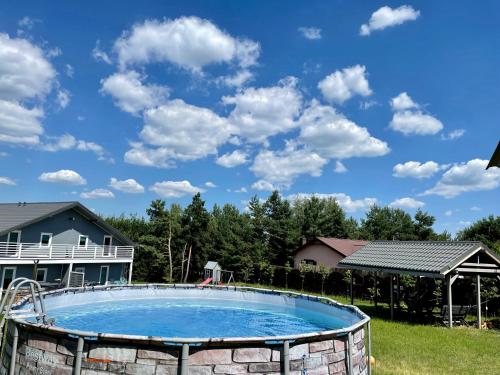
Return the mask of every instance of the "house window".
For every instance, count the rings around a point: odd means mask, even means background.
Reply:
[[[13,267],[5,267],[3,268],[2,279],[2,289],[6,289],[12,280],[14,280],[16,276],[16,268],[15,266]]]
[[[40,246],[45,246],[47,247],[51,245],[52,237],[52,233],[41,233],[40,240]]]
[[[15,231],[9,232],[7,242],[10,243],[19,243],[20,241],[21,235],[21,231],[17,230]]]
[[[112,238],[113,237],[109,235],[105,235],[103,241],[103,256],[107,256],[111,255]]]
[[[304,259],[302,262],[308,265],[311,265],[316,266],[317,264],[318,263],[314,260],[310,259]]]
[[[87,247],[88,240],[88,236],[86,235],[80,235],[79,238],[78,242],[79,246],[83,247]]]
[[[46,282],[47,274],[47,268],[38,268],[37,271],[36,277],[36,281],[41,282]]]

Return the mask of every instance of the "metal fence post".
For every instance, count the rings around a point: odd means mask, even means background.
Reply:
[[[289,350],[289,341],[287,340],[286,339],[283,343],[283,374],[285,375],[289,375],[290,373],[290,369]]]
[[[185,343],[186,344],[182,344],[181,361],[181,366],[180,375],[188,375],[189,370],[188,369],[189,348],[189,345]]]
[[[367,357],[368,361],[367,363],[368,375],[371,375],[371,321],[368,321],[367,326],[367,341],[368,339],[367,348]]]
[[[14,321],[13,339],[11,355],[9,373],[9,375],[14,375],[15,373],[16,362],[17,350],[19,335],[17,325]]]
[[[349,332],[348,334],[347,347],[347,374],[349,375],[353,375],[352,356],[352,351],[353,341],[352,332]]]
[[[84,344],[84,340],[82,336],[78,337],[78,338],[76,354],[73,374],[76,375],[80,375],[81,371],[81,367],[83,352]]]

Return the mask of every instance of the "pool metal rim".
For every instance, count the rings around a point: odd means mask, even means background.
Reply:
[[[359,316],[361,320],[349,326],[334,330],[318,331],[292,335],[272,336],[217,337],[192,337],[188,338],[130,335],[106,333],[68,329],[42,324],[30,322],[20,318],[11,318],[15,323],[53,333],[78,337],[83,337],[88,340],[99,339],[114,341],[127,341],[141,343],[169,345],[180,345],[184,344],[197,345],[207,345],[214,344],[223,345],[269,343],[273,342],[278,343],[286,341],[294,342],[295,341],[308,342],[320,339],[325,340],[349,334],[361,328],[370,322],[370,317],[355,306],[343,304],[328,297],[318,296],[290,291],[242,286],[216,286],[208,285],[201,288],[205,289],[228,290],[248,292],[256,292],[266,294],[275,294],[298,298],[302,298],[320,303],[324,303],[348,310]],[[130,284],[128,285],[114,285],[59,289],[43,293],[43,297],[54,294],[85,293],[107,290],[165,288],[186,289],[201,289],[197,284]],[[29,302],[29,297],[25,297],[14,306],[21,306]]]

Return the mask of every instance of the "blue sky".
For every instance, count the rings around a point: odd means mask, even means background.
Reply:
[[[159,197],[186,205],[194,192],[201,191],[208,204],[231,202],[243,209],[251,195],[267,196],[276,187],[287,197],[311,193],[335,196],[352,217],[360,218],[372,203],[402,208],[413,214],[419,206],[437,217],[436,229],[454,232],[478,218],[499,213],[500,170],[483,170],[498,141],[500,110],[499,4],[484,0],[480,6],[465,2],[258,1],[250,2],[220,1],[144,2],[72,2],[55,1],[45,2],[5,2],[0,5],[0,190],[1,201],[45,201],[78,200],[103,214],[142,213],[151,200]]]

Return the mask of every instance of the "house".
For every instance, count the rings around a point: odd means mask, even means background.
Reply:
[[[346,257],[352,254],[362,247],[369,243],[367,241],[342,239],[323,237],[315,237],[303,243],[304,244],[294,251],[294,267],[298,269],[301,263],[317,266],[321,264],[329,268],[336,268],[339,262]]]
[[[6,288],[15,277],[25,277],[35,279],[44,285],[57,287],[81,286],[84,282],[88,284],[102,284],[131,281],[134,250],[134,243],[104,221],[100,217],[78,202],[50,202],[46,203],[0,203],[0,274],[1,278],[0,291]]]

